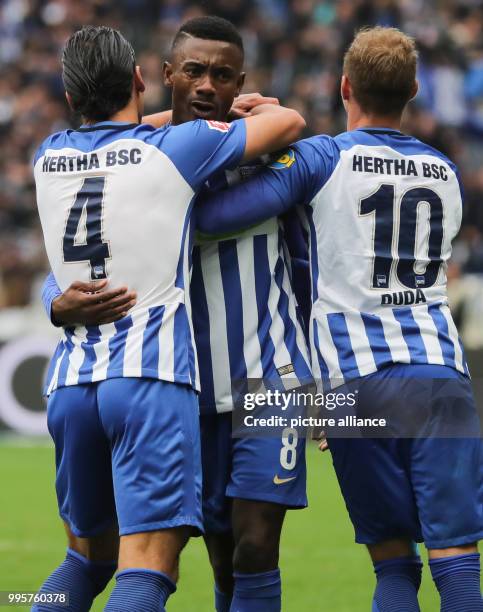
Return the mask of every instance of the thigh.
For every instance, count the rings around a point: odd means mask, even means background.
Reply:
[[[61,387],[51,395],[48,402],[48,427],[55,444],[56,460],[56,489],[60,514],[76,537],[90,537],[102,532],[116,523],[116,516],[112,480],[110,447],[99,419],[96,392],[96,384]]]
[[[227,485],[229,481],[232,468],[232,450],[233,444],[231,424],[231,413],[224,413],[220,414],[200,415],[201,449],[203,481],[202,496],[204,528],[207,534],[223,534],[231,531],[231,498],[227,497],[226,492]]]
[[[354,528],[356,542],[370,545],[389,540],[402,538],[417,541],[422,541],[417,508],[413,494],[409,469],[407,440],[355,438],[351,439],[329,438],[328,443],[340,488]]]
[[[198,404],[196,393],[187,386],[151,379],[121,378],[104,381],[98,385],[99,409],[104,429],[111,443],[113,480],[120,534],[124,535],[187,526],[201,529],[201,465],[199,431]]]
[[[286,508],[303,508],[307,506],[306,487],[306,479],[305,438],[299,436],[296,429],[285,428],[278,437],[270,437],[242,438],[234,439],[233,446],[233,460],[230,481],[227,487],[227,496],[234,498],[279,504]]]
[[[413,440],[411,458],[411,477],[426,546],[433,549],[456,547],[474,543],[483,537],[483,443],[478,433],[480,424],[469,380],[459,374],[456,378],[445,380],[435,387],[435,397],[432,408],[432,418],[424,437]],[[474,432],[473,437],[460,437],[462,431],[465,435]],[[451,433],[457,437],[447,437]]]
[[[286,512],[286,507],[277,503],[235,498],[233,502],[232,518],[235,541],[237,544],[246,535],[253,535],[261,546],[268,541],[274,540],[278,543]]]

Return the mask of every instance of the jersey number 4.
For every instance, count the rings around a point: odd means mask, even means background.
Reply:
[[[436,283],[442,261],[441,255],[443,239],[443,204],[441,198],[433,190],[421,187],[413,188],[405,192],[400,201],[395,216],[395,186],[383,183],[376,192],[360,201],[359,215],[363,216],[374,214],[373,246],[374,258],[371,286],[376,289],[389,288],[392,274],[394,269],[397,278],[402,285],[413,289],[431,287]],[[426,226],[418,216],[422,204],[430,208]],[[416,251],[424,254],[420,259],[416,259]]]
[[[89,262],[91,273],[91,281],[106,278],[106,259],[110,258],[109,243],[102,241],[102,214],[105,177],[90,177],[85,179],[83,184],[77,195],[68,215],[63,241],[63,254],[65,262]]]

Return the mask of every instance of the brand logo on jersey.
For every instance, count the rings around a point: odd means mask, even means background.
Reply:
[[[278,374],[281,376],[283,376],[294,372],[294,368],[293,364],[288,364],[286,365],[281,367],[277,369]]]
[[[275,475],[273,481],[273,482],[275,485],[279,485],[287,483],[295,479],[297,477],[283,478],[279,478],[278,475]]]
[[[427,302],[424,292],[420,289],[410,290],[382,294],[381,299],[381,305],[390,305],[397,306],[418,304]]]
[[[222,132],[228,132],[230,128],[230,124],[229,123],[213,120],[207,120],[206,122],[209,128],[215,130]]]
[[[270,163],[268,167],[272,169],[279,170],[290,168],[295,162],[295,154],[294,150],[290,148],[286,151],[274,162]]]

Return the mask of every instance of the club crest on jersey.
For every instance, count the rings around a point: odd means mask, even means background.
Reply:
[[[230,128],[230,124],[225,122],[213,120],[207,120],[206,122],[210,130],[211,129],[216,130],[222,132],[228,132]]]
[[[295,162],[295,151],[291,148],[286,151],[275,161],[269,164],[269,168],[277,170],[281,170],[286,168],[290,168]]]

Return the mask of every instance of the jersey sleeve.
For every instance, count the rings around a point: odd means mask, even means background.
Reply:
[[[62,293],[58,285],[52,272],[51,271],[46,278],[42,287],[42,291],[41,296],[44,307],[46,311],[47,315],[52,323],[56,326],[59,326],[53,321],[52,314],[52,301]]]
[[[281,217],[283,228],[284,241],[288,252],[293,290],[295,294],[306,329],[308,329],[312,303],[311,298],[310,266],[309,263],[309,237],[303,226],[299,213],[298,207],[291,210]]]
[[[311,138],[289,147],[278,159],[252,178],[229,189],[213,193],[204,192],[197,201],[198,208],[196,217],[199,231],[209,234],[236,231],[261,222],[267,219],[284,213],[296,204],[310,202],[329,176],[331,167],[329,154],[325,154],[323,146],[315,146]]]
[[[233,169],[240,163],[245,152],[246,140],[246,128],[244,118],[230,123],[216,121],[198,120],[166,128],[158,147],[168,156],[185,179],[196,192],[213,174],[226,169]],[[156,139],[156,131],[151,138]]]

